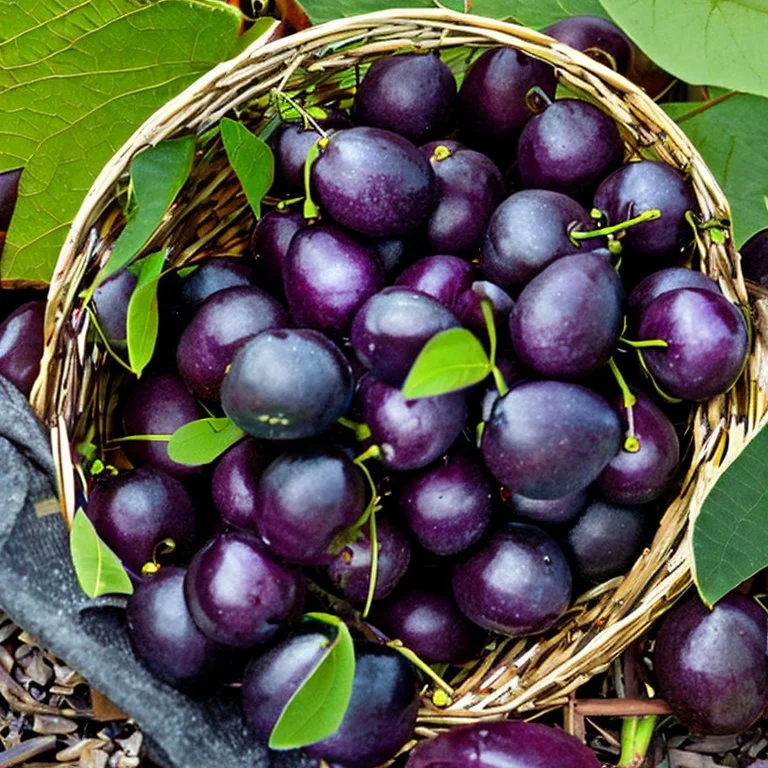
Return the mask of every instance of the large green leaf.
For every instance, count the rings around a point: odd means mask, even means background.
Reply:
[[[169,440],[168,449],[169,457],[175,462],[192,466],[197,466],[210,463],[241,439],[246,434],[227,417],[210,417],[187,423],[175,431]]]
[[[471,13],[501,19],[513,19],[533,27],[541,28],[565,17],[584,14],[607,17],[607,14],[600,4],[599,0],[519,0],[512,2],[508,0],[471,0]],[[429,0],[299,0],[300,4],[315,25],[338,18],[376,11],[397,8],[435,8],[437,4]],[[447,0],[444,5],[454,10],[463,11],[465,6],[463,0]]]
[[[91,183],[111,156],[149,115],[206,71],[230,54],[237,42],[241,16],[234,8],[215,0],[89,0],[47,0],[0,0],[0,157],[0,171],[23,167],[18,204],[7,236],[0,271],[5,280],[48,282],[70,223]]]
[[[639,46],[656,63],[680,79],[690,83],[715,85],[761,95],[768,95],[768,0],[600,0],[613,19]]]
[[[768,475],[768,429],[763,429],[721,476],[704,502],[695,523],[692,540],[696,583],[703,600],[711,605],[740,584],[768,565],[768,484],[764,481]]]
[[[768,219],[764,199],[768,192],[768,155],[760,148],[768,146],[768,99],[750,95],[737,95],[685,120],[684,116],[702,105],[694,103],[668,104],[663,107],[675,120],[683,117],[681,126],[697,148],[723,188],[732,208],[736,241],[738,248],[755,232],[768,226]]]
[[[274,180],[274,156],[269,146],[261,139],[248,130],[243,124],[224,117],[220,123],[221,135],[229,161],[240,181],[247,199],[257,219],[261,218],[261,201],[271,187]]]
[[[143,260],[137,282],[128,304],[126,323],[128,358],[132,370],[139,376],[150,361],[154,352],[159,328],[159,316],[157,291],[167,252],[161,251],[148,256]]]

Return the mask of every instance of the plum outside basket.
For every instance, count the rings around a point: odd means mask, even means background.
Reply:
[[[89,191],[63,246],[50,290],[42,371],[32,396],[33,406],[51,431],[64,519],[71,522],[85,478],[74,447],[85,438],[105,445],[114,395],[126,378],[98,343],[80,295],[104,264],[124,223],[117,193],[124,191],[130,162],[140,149],[186,133],[201,136],[191,176],[144,252],[170,247],[172,265],[186,264],[210,254],[238,254],[247,249],[252,216],[217,135],[208,131],[225,115],[237,116],[257,134],[279,118],[273,90],[281,90],[304,104],[325,104],[351,94],[363,65],[398,51],[439,50],[455,71],[465,71],[471,58],[490,46],[508,46],[553,64],[564,85],[597,104],[617,121],[630,154],[659,158],[691,178],[698,203],[697,220],[716,227],[700,226],[696,243],[703,271],[718,282],[726,297],[752,314],[753,348],[743,375],[731,391],[695,408],[690,424],[690,448],[680,493],[664,513],[651,546],[643,552],[629,573],[581,595],[552,631],[531,639],[499,639],[455,684],[455,691],[446,707],[434,705],[434,689],[426,689],[416,734],[422,738],[448,726],[509,716],[525,717],[567,704],[569,694],[592,676],[605,670],[630,642],[643,635],[691,584],[690,524],[711,486],[766,421],[766,302],[758,297],[750,303],[733,240],[728,204],[715,179],[685,135],[645,93],[623,77],[589,57],[526,27],[438,9],[432,10],[393,10],[334,21],[279,40],[258,40],[236,58],[218,66],[153,115],[112,158]]]

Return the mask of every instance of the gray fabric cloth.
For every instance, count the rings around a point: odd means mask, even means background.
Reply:
[[[0,607],[44,646],[81,673],[91,684],[132,717],[143,730],[154,759],[169,768],[308,768],[317,764],[294,754],[268,754],[245,729],[236,692],[224,690],[206,698],[193,699],[156,680],[138,663],[129,646],[123,613],[109,597],[91,601],[79,588],[70,559],[67,532],[59,515],[36,516],[34,502],[54,496],[54,471],[47,434],[34,417],[23,396],[0,377],[0,580]]]

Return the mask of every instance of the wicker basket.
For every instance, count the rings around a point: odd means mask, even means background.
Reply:
[[[459,70],[481,49],[498,44],[515,48],[553,64],[563,83],[599,105],[617,121],[630,151],[658,158],[685,172],[693,181],[702,225],[697,242],[701,264],[732,302],[747,308],[748,297],[731,235],[729,207],[711,173],[680,129],[638,87],[585,55],[528,28],[438,9],[389,11],[336,21],[276,41],[256,43],[237,58],[218,66],[151,117],[117,153],[99,175],[76,218],[59,259],[50,292],[43,371],[33,393],[33,406],[51,429],[65,519],[71,519],[85,479],[73,447],[87,434],[99,445],[106,441],[111,397],[122,376],[95,341],[79,296],[104,262],[124,223],[117,200],[132,158],[147,145],[181,134],[201,134],[232,110],[257,132],[276,117],[273,88],[321,104],[351,94],[357,66],[393,52],[411,49],[438,49]],[[565,704],[569,693],[610,664],[630,642],[642,635],[691,583],[688,530],[690,520],[723,468],[736,457],[765,420],[767,390],[759,374],[766,365],[765,309],[760,302],[752,307],[755,347],[743,376],[731,391],[697,408],[691,422],[690,462],[679,495],[665,513],[651,547],[644,552],[629,573],[580,597],[554,630],[541,637],[521,640],[501,639],[475,667],[464,671],[450,700],[441,707],[426,693],[417,732],[423,736],[446,725],[515,714],[524,715]],[[174,264],[186,263],[212,253],[239,253],[247,247],[251,216],[217,138],[209,139],[198,152],[191,178],[150,244],[152,250],[171,245]],[[712,238],[712,223],[724,237]]]

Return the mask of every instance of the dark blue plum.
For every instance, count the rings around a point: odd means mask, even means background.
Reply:
[[[253,531],[257,530],[256,515],[256,491],[259,479],[270,461],[270,457],[267,444],[249,438],[238,443],[223,454],[216,464],[211,481],[211,494],[214,505],[224,521],[234,527]]]
[[[183,380],[193,393],[203,399],[216,399],[226,371],[238,349],[249,339],[267,329],[288,326],[288,316],[283,306],[274,298],[255,286],[231,288],[216,292],[202,303],[180,338],[176,355],[177,368]]]
[[[436,591],[416,588],[408,591],[397,592],[377,607],[374,617],[375,623],[391,637],[400,641],[426,663],[463,663],[480,653],[486,634],[462,615],[451,595]]]
[[[384,129],[394,132],[417,144],[450,132],[455,125],[457,113],[457,88],[455,79],[451,71],[441,60],[438,52],[402,54],[379,59],[370,66],[357,89],[351,114],[358,124]]]
[[[548,190],[523,190],[511,195],[496,209],[491,218],[482,248],[481,267],[488,279],[504,289],[524,285],[547,266],[562,256],[592,249],[598,244],[593,240],[582,241],[581,247],[570,240],[569,233],[572,229],[592,230],[595,223],[584,208],[577,202],[564,194]]]
[[[637,216],[647,210],[658,209],[662,215],[659,219],[643,222],[625,230],[620,240],[628,253],[628,258],[645,268],[652,268],[679,260],[681,249],[693,239],[693,231],[685,217],[687,212],[697,210],[696,199],[690,181],[679,172],[665,163],[646,160],[626,164],[612,173],[599,185],[593,201],[594,207],[603,212],[610,226]]]
[[[447,329],[461,326],[460,322],[452,312],[431,296],[408,289],[395,286],[386,288],[372,297],[360,308],[353,322],[351,334],[351,343],[360,362],[378,378],[395,386],[402,384],[424,345],[436,334]]]
[[[486,530],[491,520],[493,508],[493,489],[490,479],[478,459],[462,452],[454,452],[433,465],[409,477],[400,488],[398,498],[400,509],[410,529],[424,548],[438,555],[451,555],[463,551],[477,542]]]
[[[99,326],[113,349],[122,350],[126,349],[127,327],[127,313],[129,301],[137,283],[137,277],[126,269],[122,269],[99,284],[93,294],[93,308],[96,314]]]
[[[392,387],[367,374],[359,383],[357,397],[362,418],[371,430],[371,439],[381,450],[380,460],[387,469],[400,471],[418,469],[432,463],[446,452],[460,435],[466,421],[467,409],[464,392],[459,392],[407,401],[399,389]]]
[[[698,271],[682,267],[669,267],[654,272],[643,279],[633,288],[628,297],[627,304],[627,310],[630,317],[634,319],[653,301],[661,295],[675,289],[682,288],[697,288],[718,294],[722,293],[717,283],[706,275]]]
[[[646,542],[648,528],[645,510],[640,508],[612,505],[598,500],[588,505],[567,533],[565,546],[574,566],[574,573],[588,581],[599,583],[626,573],[640,554]]]
[[[541,633],[552,627],[571,601],[572,577],[568,563],[558,544],[540,528],[522,523],[511,523],[495,534],[455,567],[452,576],[453,593],[459,608],[471,621],[488,630],[515,637]]]
[[[179,296],[187,312],[192,311],[210,296],[219,291],[228,288],[253,285],[255,281],[254,269],[250,261],[242,258],[228,257],[223,256],[207,259],[195,267],[194,271],[179,280]]]
[[[703,401],[727,391],[736,381],[744,366],[749,349],[749,336],[742,312],[720,294],[698,288],[680,288],[663,294],[648,305],[638,316],[638,339],[643,340],[660,339],[667,342],[667,348],[652,347],[642,350],[644,360],[650,372],[663,391],[672,396],[695,401]]]
[[[574,379],[586,377],[602,368],[613,354],[624,324],[624,293],[621,279],[609,261],[599,254],[585,253],[560,258],[548,266],[527,284],[517,299],[509,318],[510,337],[515,354],[525,364],[543,376],[561,379]]]
[[[375,128],[360,127],[340,131],[332,136],[312,168],[312,182],[319,202],[323,209],[340,224],[358,233],[375,237],[397,237],[415,229],[425,222],[437,202],[437,183],[429,163],[414,145],[395,133]]]
[[[283,282],[290,312],[296,325],[328,332],[345,332],[362,304],[384,286],[384,277],[377,258],[372,248],[333,224],[319,224],[303,229],[294,236],[283,266]]]
[[[186,574],[184,587],[188,608],[196,624],[205,635],[216,642],[234,648],[250,648],[268,641],[289,621],[298,617],[302,609],[304,597],[304,581],[301,573],[272,559],[265,547],[255,536],[240,532],[221,534],[213,539],[193,557]]]
[[[436,252],[460,255],[474,255],[481,244],[490,216],[504,196],[505,187],[503,178],[497,166],[485,155],[470,149],[462,148],[453,150],[438,141],[422,147],[422,151],[429,160],[437,178],[439,197],[437,205],[426,224],[424,238],[427,247]]]
[[[631,42],[617,26],[607,19],[595,16],[579,15],[565,18],[547,27],[544,32],[559,41],[585,53],[625,76],[629,70],[633,57],[633,50]]]
[[[462,135],[470,146],[476,146],[482,150],[513,142],[517,134],[533,113],[526,97],[532,88],[539,87],[549,98],[554,98],[556,86],[556,75],[551,65],[512,48],[500,47],[485,51],[473,64],[467,72],[459,92],[460,104],[460,119]]]
[[[300,212],[278,207],[264,215],[255,226],[251,239],[251,249],[254,260],[253,268],[259,283],[276,295],[281,295],[283,291],[283,267],[292,237],[304,226],[305,220]]]
[[[561,99],[550,104],[540,113],[532,117],[523,128],[518,145],[518,169],[523,186],[529,188],[548,189],[564,193],[579,199],[593,192],[601,180],[620,165],[624,156],[624,145],[614,120],[597,107],[585,101],[574,99]]]
[[[237,353],[221,387],[221,401],[225,414],[243,430],[257,437],[282,440],[316,436],[327,430],[347,411],[352,399],[354,385],[350,366],[339,349],[319,332],[312,330],[282,330],[265,331],[248,341]]]
[[[269,465],[259,480],[255,502],[257,526],[262,539],[273,553],[288,562],[304,565],[328,565],[333,557],[330,548],[335,537],[358,520],[366,505],[366,485],[362,473],[340,449],[317,449],[300,452],[286,452]]]
[[[482,310],[482,301],[487,299],[491,303],[495,325],[499,334],[503,333],[507,326],[508,317],[514,305],[513,299],[504,291],[493,283],[486,281],[474,281],[471,286],[460,295],[454,305],[454,310],[463,325],[480,334],[487,333],[486,323]]]
[[[184,595],[185,569],[165,566],[157,572],[147,577],[137,585],[133,594],[129,597],[126,612],[129,639],[136,656],[155,677],[177,688],[196,688],[205,686],[215,678],[222,661],[222,649],[203,634],[194,623],[187,607]]]
[[[581,513],[588,503],[588,494],[582,490],[558,499],[531,499],[521,495],[512,493],[506,499],[506,503],[519,516],[537,523],[558,525],[572,521]]]
[[[471,287],[474,271],[472,265],[468,262],[455,256],[445,255],[435,255],[421,258],[405,269],[397,278],[394,284],[415,291],[426,294],[437,300],[447,308],[452,310],[461,295]]]
[[[128,436],[157,435],[171,435],[178,429],[189,422],[204,418],[206,414],[186,387],[181,379],[171,374],[159,374],[141,378],[127,393],[123,401],[122,415],[124,434]],[[200,472],[200,467],[180,464],[169,458],[166,441],[131,440],[123,443],[122,448],[133,463],[138,465],[151,464],[176,477],[185,477]]]
[[[389,760],[412,736],[420,701],[419,693],[420,683],[415,667],[394,649],[359,640],[355,646],[356,661],[351,700],[338,731],[334,735],[303,749],[310,757],[325,760],[332,765],[347,768],[373,768]]]
[[[486,465],[495,477],[512,492],[534,499],[558,499],[584,489],[593,482],[608,463],[620,450],[622,443],[621,423],[615,411],[602,397],[580,385],[554,381],[533,381],[518,385],[497,401],[483,434],[482,449]]]
[[[356,540],[343,548],[333,559],[328,568],[328,573],[345,598],[354,603],[362,604],[366,601],[370,584],[371,562],[371,545],[368,526],[365,527]],[[411,549],[406,534],[383,518],[377,518],[377,533],[378,557],[376,585],[374,591],[374,600],[380,600],[391,594],[406,572],[411,558]]]
[[[30,394],[34,383],[39,373],[44,341],[44,320],[46,305],[45,301],[32,301],[23,304],[12,312],[0,325],[0,374],[13,384],[26,396]]]
[[[742,270],[745,278],[768,289],[768,229],[764,229],[751,236],[740,249]]]

